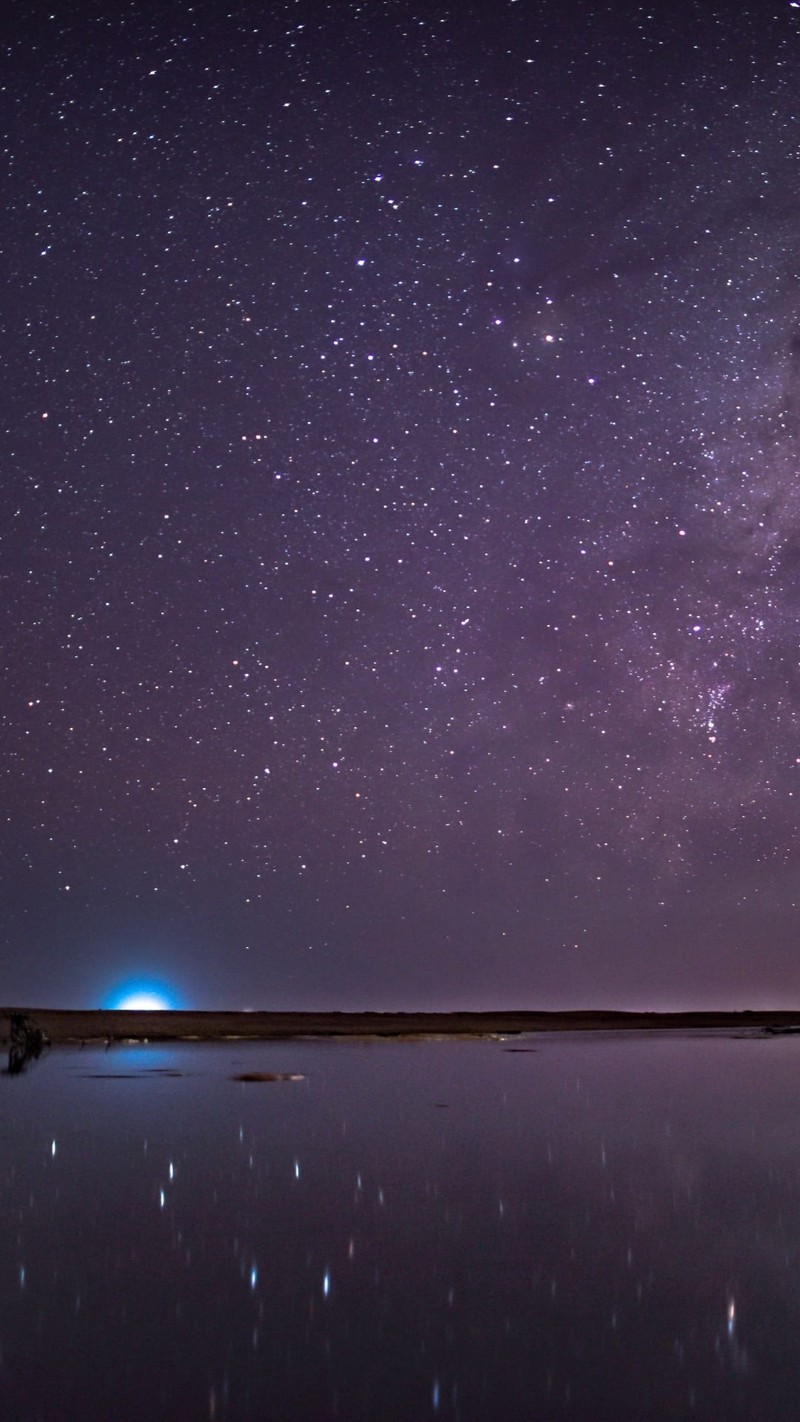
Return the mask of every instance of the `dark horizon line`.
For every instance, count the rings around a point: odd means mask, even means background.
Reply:
[[[551,1031],[620,1029],[637,1030],[695,1028],[716,1029],[743,1027],[783,1030],[800,1025],[800,1008],[752,1009],[631,1010],[625,1009],[518,1009],[425,1011],[345,1010],[263,1010],[197,1009],[55,1008],[0,1006],[0,1038],[8,1039],[12,1016],[27,1019],[38,1027],[51,1043],[134,1040],[158,1041],[247,1039],[264,1041],[304,1036],[331,1037],[500,1036]]]

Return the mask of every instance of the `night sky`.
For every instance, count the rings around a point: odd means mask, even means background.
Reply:
[[[2,392],[0,1000],[57,1006],[101,1005],[119,982],[139,975],[171,986],[179,1006],[280,1007],[790,1006],[800,999],[800,6],[786,3],[576,3],[553,0],[277,0],[273,3],[75,3],[21,6],[3,40]]]

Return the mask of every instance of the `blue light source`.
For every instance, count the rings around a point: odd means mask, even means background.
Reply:
[[[176,1006],[174,994],[160,983],[134,981],[115,989],[109,996],[104,1006],[113,1010],[156,1011],[174,1010]]]

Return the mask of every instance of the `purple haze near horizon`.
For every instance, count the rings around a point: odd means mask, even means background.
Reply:
[[[180,1005],[250,1007],[772,1006],[796,1000],[800,775],[798,620],[800,601],[798,120],[800,9],[788,4],[470,4],[298,3],[26,7],[7,29],[3,111],[6,166],[2,567],[3,998],[65,1006],[97,1003],[134,975],[172,985]]]

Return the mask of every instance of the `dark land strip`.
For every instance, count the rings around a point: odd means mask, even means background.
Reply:
[[[269,1041],[303,1038],[473,1038],[561,1032],[710,1030],[773,1033],[800,1031],[800,1010],[641,1012],[593,1010],[569,1011],[337,1012],[67,1010],[29,1007],[0,1007],[0,1043],[10,1042],[12,1017],[31,1022],[51,1044],[126,1041],[214,1041],[237,1040]]]

